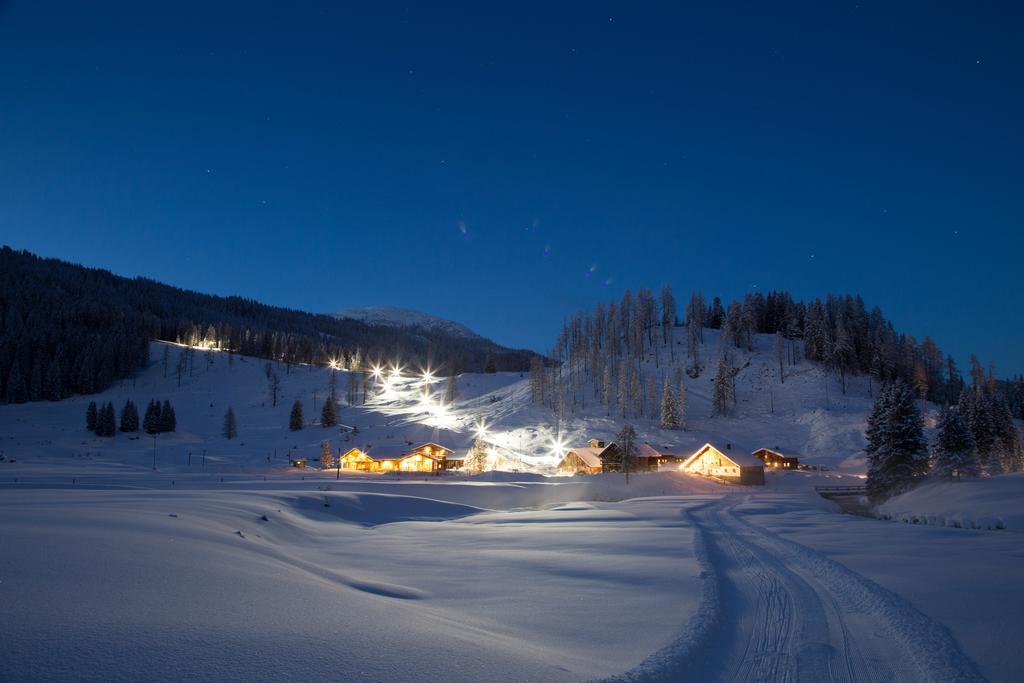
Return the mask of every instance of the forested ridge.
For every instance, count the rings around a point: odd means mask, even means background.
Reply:
[[[487,364],[499,370],[525,370],[533,352],[505,348],[486,339],[458,337],[435,330],[390,327],[266,305],[248,298],[215,296],[177,288],[145,278],[131,278],[5,247],[0,250],[0,402],[19,403],[31,400],[54,400],[103,390],[116,380],[126,378],[149,362],[149,341],[160,340],[211,348],[278,361],[287,365],[303,363],[324,364],[333,359],[347,369],[362,369],[377,361],[396,361],[480,372]]]
[[[908,385],[918,397],[942,405],[956,405],[966,387],[982,387],[1015,417],[1024,419],[1024,379],[1017,377],[1001,380],[973,354],[966,378],[951,355],[945,354],[929,335],[920,340],[897,330],[877,306],[869,309],[859,295],[830,295],[804,303],[785,291],[748,293],[741,299],[724,304],[717,296],[709,301],[702,292],[693,291],[685,305],[679,306],[671,287],[665,284],[657,295],[650,289],[626,290],[620,299],[597,304],[592,312],[580,311],[569,317],[555,340],[547,365],[535,359],[531,368],[533,400],[544,401],[560,414],[585,404],[588,395],[610,407],[617,406],[624,417],[656,416],[660,406],[655,398],[663,393],[661,372],[645,372],[642,363],[652,361],[658,367],[673,367],[678,373],[671,383],[681,392],[682,373],[696,378],[707,366],[715,370],[714,414],[729,415],[736,398],[732,394],[733,378],[739,370],[731,349],[755,349],[755,335],[773,335],[772,352],[777,361],[776,381],[783,383],[790,367],[803,357],[823,365],[845,393],[848,376],[869,376],[878,387],[899,381]],[[719,329],[721,343],[712,348],[703,346],[704,329]],[[685,344],[678,348],[673,342],[672,328],[684,328]]]

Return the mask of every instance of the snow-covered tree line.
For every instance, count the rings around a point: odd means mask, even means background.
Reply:
[[[948,479],[998,474],[1024,470],[1024,453],[1008,404],[982,375],[976,375],[977,381],[961,392],[958,403],[943,408],[937,426],[937,433],[930,450],[924,437],[922,418],[918,408],[918,392],[904,381],[897,380],[883,386],[876,399],[866,432],[869,461],[867,488],[872,499],[878,501],[906,490],[915,483],[930,475]]]
[[[604,404],[608,414],[659,419],[669,428],[686,428],[685,380],[681,366],[674,363],[681,352],[674,343],[672,330],[680,324],[674,293],[665,285],[657,296],[649,289],[639,289],[635,296],[628,289],[620,300],[598,305],[592,314],[577,313],[566,322],[548,359],[535,358],[531,365],[531,390],[533,401],[548,404],[560,417],[592,403]],[[657,373],[645,372],[644,363],[652,360],[661,371]]]
[[[592,403],[602,403],[608,412],[626,418],[660,418],[662,389],[668,380],[678,395],[685,391],[685,377],[676,378],[676,368],[682,365],[690,378],[698,377],[706,366],[714,369],[713,414],[729,415],[735,402],[735,376],[738,371],[733,358],[732,349],[754,350],[757,334],[771,334],[778,382],[784,382],[789,368],[805,357],[826,367],[845,393],[847,377],[869,375],[872,388],[899,381],[908,384],[917,397],[942,404],[956,404],[966,383],[952,357],[945,354],[929,336],[919,343],[913,336],[898,333],[877,306],[869,311],[859,295],[828,296],[805,303],[794,299],[788,292],[748,293],[741,299],[724,305],[718,296],[708,301],[702,292],[694,291],[681,308],[671,288],[665,284],[656,296],[651,289],[627,290],[620,299],[597,304],[592,312],[579,311],[566,320],[547,359],[534,358],[531,367],[532,400],[548,405],[560,416]],[[721,330],[718,348],[705,348],[703,331],[707,328]],[[683,341],[674,342],[673,328],[684,328]],[[980,365],[972,358],[972,377]],[[1024,407],[1024,386],[1021,382],[1021,403]],[[643,369],[653,363],[654,371]]]
[[[327,366],[330,360],[347,369],[365,369],[372,359],[380,358],[427,366],[434,359],[456,358],[461,369],[523,371],[527,367],[533,352],[505,348],[484,339],[464,337],[434,330],[410,330],[265,305],[249,299],[216,296],[183,290],[142,278],[124,277],[0,246],[0,403],[21,403],[38,400],[60,400],[74,394],[87,394],[104,390],[116,380],[127,378],[150,363],[150,340],[161,340],[272,360],[284,364],[286,373],[296,364]]]

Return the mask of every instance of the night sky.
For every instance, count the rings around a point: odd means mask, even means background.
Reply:
[[[798,299],[852,291],[883,310],[902,332],[932,337],[963,364],[972,350],[1004,374],[1024,372],[1024,317],[1019,292],[1024,192],[1024,11],[1018,3],[943,2],[611,4],[595,3],[413,3],[39,2],[0,2],[0,243],[205,292],[249,296],[268,303],[325,312],[353,306],[396,304],[455,319],[507,345],[547,349],[565,315],[633,288],[671,283],[682,301],[693,287],[728,300],[749,291],[790,290]]]

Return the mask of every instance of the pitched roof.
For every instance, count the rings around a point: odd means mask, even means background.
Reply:
[[[661,453],[654,448],[648,443],[642,443],[636,447],[638,458],[653,458],[660,457]]]
[[[411,450],[418,451],[426,447],[433,447],[442,450],[446,452],[452,452],[452,449],[443,446],[435,442],[426,442],[418,445]]]
[[[764,462],[756,457],[741,450],[733,450],[723,451],[715,447],[711,443],[707,443],[691,455],[683,464],[684,469],[710,448],[719,453],[725,458],[740,467],[764,467]]]
[[[602,467],[602,462],[600,456],[607,448],[579,447],[568,451],[563,461],[571,454],[576,454],[588,467]]]

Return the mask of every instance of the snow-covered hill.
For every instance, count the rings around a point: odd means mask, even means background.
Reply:
[[[452,336],[473,339],[482,337],[463,324],[414,310],[395,307],[376,306],[344,309],[333,314],[336,318],[357,320],[372,325],[418,328],[446,334]]]
[[[264,360],[213,352],[196,352],[193,370],[178,383],[173,369],[181,347],[153,342],[150,368],[98,395],[73,397],[64,401],[0,406],[0,451],[23,462],[86,458],[132,467],[151,467],[155,448],[158,467],[186,467],[190,450],[194,459],[205,450],[208,468],[224,471],[284,465],[289,452],[318,460],[321,442],[329,440],[335,449],[355,446],[396,451],[423,441],[438,441],[456,449],[468,449],[480,424],[504,468],[552,472],[563,447],[583,444],[589,438],[611,440],[627,419],[596,402],[588,388],[585,402],[568,411],[561,426],[548,407],[531,402],[529,376],[519,373],[463,374],[457,378],[457,400],[450,406],[441,406],[447,379],[424,381],[419,369],[408,367],[395,377],[386,369],[380,381],[373,381],[366,404],[346,404],[350,378],[361,385],[362,374],[336,371],[342,428],[322,428],[318,422],[332,370],[308,366],[276,367],[282,389],[276,406],[272,405]],[[772,379],[771,337],[758,337],[753,352],[737,351],[737,407],[732,417],[710,417],[712,369],[687,382],[688,428],[684,431],[661,430],[656,419],[629,418],[642,440],[669,451],[688,452],[707,442],[747,452],[765,446],[801,456],[804,462],[819,463],[854,473],[863,472],[864,423],[873,400],[867,378],[850,378],[844,395],[837,380],[806,360],[788,370],[784,385]],[[99,438],[84,429],[87,403],[112,401],[118,411],[129,398],[143,408],[150,399],[171,400],[177,412],[178,432],[153,439],[143,434]],[[649,358],[641,368],[652,377],[671,376],[674,369],[663,348],[658,364]],[[224,413],[230,405],[237,416],[239,438],[228,440],[221,436]],[[296,399],[302,404],[307,424],[301,431],[289,431],[289,412]],[[702,358],[711,357],[717,347],[717,330],[706,330]],[[166,372],[161,362],[164,346],[170,347],[170,363]],[[683,363],[683,345],[677,345],[676,363]],[[934,407],[929,406],[926,424],[932,426]]]

